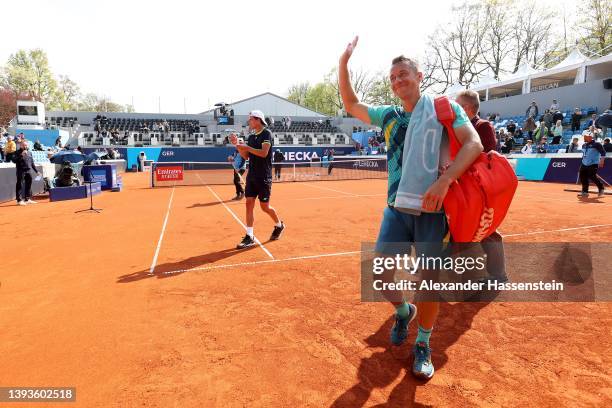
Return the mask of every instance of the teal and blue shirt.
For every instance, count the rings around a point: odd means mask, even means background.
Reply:
[[[389,105],[368,107],[368,113],[370,118],[371,124],[381,128],[384,135],[387,148],[388,178],[388,192],[387,203],[392,206],[394,203],[402,172],[402,165],[404,144],[407,128],[410,122],[411,112],[406,112],[401,106]],[[456,117],[453,123],[453,128],[458,128],[471,122],[460,105],[451,100],[451,105],[455,113]]]
[[[582,164],[585,166],[590,166],[595,165],[599,163],[601,157],[605,157],[606,153],[603,147],[599,142],[592,141],[588,143],[584,143],[582,147],[583,153]]]

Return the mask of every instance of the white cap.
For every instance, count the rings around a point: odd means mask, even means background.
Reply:
[[[259,118],[264,124],[265,126],[266,122],[264,113],[260,110],[254,110],[250,112],[249,111],[249,116]]]
[[[593,137],[593,133],[589,130],[584,130],[582,134],[582,136],[588,136]]]

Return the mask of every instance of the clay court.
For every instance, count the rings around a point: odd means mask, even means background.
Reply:
[[[99,407],[167,407],[258,406],[263,407],[462,406],[612,406],[611,303],[444,303],[431,342],[436,375],[427,385],[411,377],[410,345],[416,333],[412,325],[408,344],[397,349],[389,347],[392,307],[384,303],[360,303],[360,243],[375,240],[385,202],[386,180],[360,180],[274,184],[272,202],[288,227],[280,241],[267,242],[273,222],[256,207],[255,234],[263,244],[239,252],[233,249],[243,235],[244,203],[228,201],[234,194],[232,185],[149,188],[149,174],[124,173],[125,191],[95,196],[94,206],[104,209],[100,214],[74,212],[88,207],[87,199],[49,203],[47,199],[22,209],[12,202],[2,204],[0,248],[2,267],[0,294],[0,383],[4,386],[72,386],[77,388],[77,402],[66,406]],[[612,241],[612,198],[577,200],[575,193],[563,192],[564,185],[522,182],[501,231],[509,242]]]

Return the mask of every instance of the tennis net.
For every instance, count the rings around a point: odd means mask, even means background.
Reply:
[[[338,159],[331,162],[302,162],[273,164],[272,173],[274,182],[326,181],[333,180],[382,179],[387,178],[387,158],[364,158],[362,159]],[[153,162],[151,168],[151,187],[183,185],[212,185],[233,184],[234,169],[231,163],[217,162]],[[243,181],[248,174],[248,170],[242,175]],[[280,170],[280,177],[276,176]]]

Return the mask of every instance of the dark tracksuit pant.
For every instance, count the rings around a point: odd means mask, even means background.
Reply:
[[[589,185],[589,181],[593,181],[593,183],[597,186],[598,190],[603,190],[604,188],[603,184],[597,176],[598,164],[591,165],[587,166],[581,164],[579,172],[579,176],[582,186],[582,193],[588,193]]]
[[[31,198],[32,194],[31,185],[32,187],[32,177],[29,171],[23,171],[18,169],[16,174],[17,178],[16,185],[16,201],[26,201]]]
[[[241,181],[240,176],[241,176],[245,173],[245,169],[240,169],[242,170],[234,170],[234,177],[233,182],[235,186],[236,190],[236,195],[243,194],[244,194],[244,189],[241,183]]]

